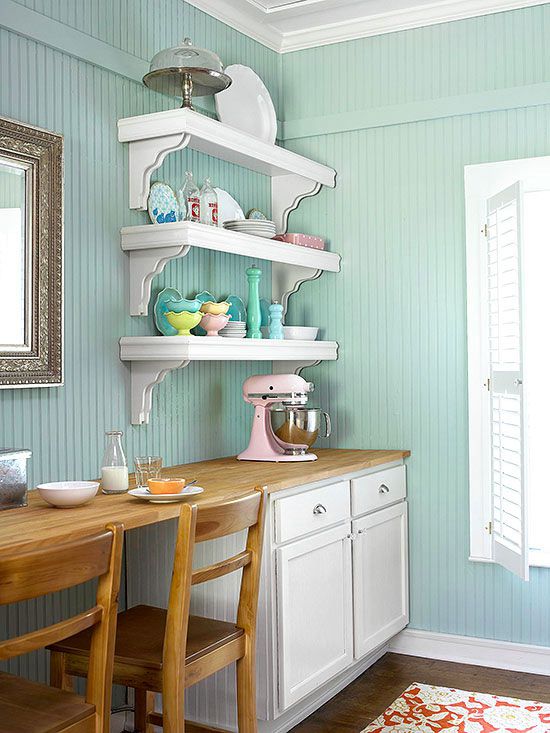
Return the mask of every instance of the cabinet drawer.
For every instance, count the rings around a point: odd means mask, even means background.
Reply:
[[[275,501],[275,541],[280,543],[299,537],[335,524],[350,518],[350,499],[349,482],[339,482],[333,484]]]
[[[356,516],[378,509],[382,508],[405,498],[406,494],[406,479],[405,466],[403,465],[369,474],[351,481],[352,513]]]

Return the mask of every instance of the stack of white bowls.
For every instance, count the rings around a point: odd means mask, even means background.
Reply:
[[[231,231],[267,238],[273,238],[276,234],[276,227],[274,222],[269,220],[251,219],[246,219],[242,220],[229,220],[224,222],[223,227]]]
[[[219,331],[219,335],[226,337],[233,338],[246,338],[246,321],[236,321],[230,320],[224,328]]]

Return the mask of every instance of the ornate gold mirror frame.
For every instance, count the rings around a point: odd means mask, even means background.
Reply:
[[[62,385],[63,381],[63,159],[63,139],[60,135],[0,117],[0,388]]]

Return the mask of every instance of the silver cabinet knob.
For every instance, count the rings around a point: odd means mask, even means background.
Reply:
[[[518,378],[516,378],[513,383],[516,387],[520,386],[523,384],[523,380]]]
[[[390,488],[386,485],[385,484],[381,484],[379,488],[379,493],[382,494],[386,494],[390,492]]]
[[[313,514],[315,515],[326,514],[327,511],[325,506],[319,503],[313,509]]]

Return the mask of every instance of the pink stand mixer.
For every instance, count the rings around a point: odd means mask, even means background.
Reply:
[[[314,389],[314,385],[296,374],[279,374],[277,375],[261,375],[249,377],[243,384],[243,397],[246,402],[255,405],[252,429],[248,448],[237,456],[239,460],[263,461],[312,461],[317,459],[316,455],[307,451],[314,442],[319,433],[320,417],[323,413],[327,422],[325,438],[330,435],[330,417],[316,408],[306,408],[308,396]]]

